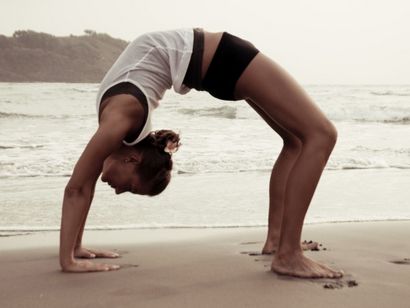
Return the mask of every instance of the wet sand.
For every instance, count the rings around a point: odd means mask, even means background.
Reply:
[[[221,307],[373,307],[406,307],[410,301],[410,242],[408,238],[410,231],[410,221],[342,223],[306,225],[302,239],[319,241],[319,250],[305,252],[308,256],[345,272],[343,279],[302,279],[280,276],[270,271],[272,255],[259,255],[265,236],[266,228],[173,229],[150,229],[107,231],[86,231],[84,242],[86,247],[112,249],[122,254],[121,258],[105,262],[120,264],[122,268],[118,271],[102,273],[72,274],[61,273],[58,264],[58,232],[48,232],[14,235],[12,231],[6,236],[0,237],[0,269],[2,278],[0,282],[0,307]]]

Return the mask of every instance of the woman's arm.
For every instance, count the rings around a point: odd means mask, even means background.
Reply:
[[[75,250],[80,249],[82,246],[82,239],[85,226],[86,223],[86,219],[88,215],[89,207],[88,209],[88,210],[85,216],[86,216],[85,219],[83,219],[81,227],[79,233],[77,237],[75,246]],[[90,207],[93,200],[95,188],[95,184],[92,189],[91,196],[90,205],[88,206]]]
[[[111,265],[94,263],[86,260],[76,260],[74,256],[74,251],[77,239],[80,233],[83,221],[85,220],[90,206],[96,181],[101,173],[104,160],[122,145],[122,141],[132,126],[135,119],[122,112],[118,112],[114,111],[110,112],[110,116],[101,117],[100,125],[97,131],[91,139],[80,157],[75,167],[72,175],[65,189],[63,204],[60,237],[60,264],[63,271],[75,272],[92,271],[103,271],[117,268]]]
[[[105,250],[85,248],[82,244],[82,239],[88,213],[89,209],[88,210],[82,222],[79,233],[77,237],[75,246],[74,251],[74,257],[77,258],[93,259],[96,258],[117,258],[121,256],[118,253],[110,251]],[[95,185],[92,191],[90,203],[89,208],[91,204],[92,203],[95,189]]]

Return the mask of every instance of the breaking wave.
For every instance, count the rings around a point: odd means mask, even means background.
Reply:
[[[222,106],[224,107],[205,108],[199,109],[201,108],[180,108],[177,112],[187,115],[191,115],[209,117],[223,118],[230,119],[235,119],[237,116],[237,108],[230,106]]]

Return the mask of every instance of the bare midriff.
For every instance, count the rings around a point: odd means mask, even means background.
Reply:
[[[211,62],[223,34],[223,32],[208,32],[204,30],[204,52],[203,56],[202,65],[201,79],[203,80]]]

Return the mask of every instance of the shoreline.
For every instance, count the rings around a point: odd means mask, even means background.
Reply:
[[[266,228],[194,229],[164,229],[89,231],[84,234],[85,247],[116,250],[122,256],[118,259],[103,259],[108,263],[120,264],[122,268],[118,271],[104,273],[66,274],[61,272],[58,263],[58,232],[41,232],[24,236],[0,238],[0,269],[4,278],[0,282],[0,303],[7,303],[7,307],[37,306],[80,307],[94,306],[107,307],[115,305],[123,307],[193,307],[264,307],[270,305],[282,307],[299,307],[302,301],[305,307],[319,307],[331,305],[335,307],[405,307],[410,300],[408,289],[410,282],[410,244],[407,237],[410,232],[410,221],[381,221],[373,222],[305,225],[302,240],[314,240],[322,244],[319,251],[306,251],[307,256],[337,269],[343,269],[346,275],[340,279],[303,279],[281,276],[270,271],[271,255],[259,255],[266,235]]]
[[[85,231],[122,231],[155,230],[163,230],[196,229],[200,230],[207,229],[244,229],[263,228],[267,228],[268,224],[262,224],[260,225],[218,225],[214,226],[206,225],[199,226],[195,225],[190,225],[184,226],[178,225],[174,226],[170,225],[160,226],[97,226],[85,227]],[[60,227],[41,227],[35,228],[31,227],[23,228],[6,227],[2,228],[0,226],[0,238],[4,237],[26,235],[47,232],[60,232]],[[410,222],[410,218],[399,218],[385,219],[376,219],[362,220],[358,219],[354,220],[327,221],[311,222],[305,222],[303,227],[314,225],[326,225],[358,223],[367,223],[390,222]]]

